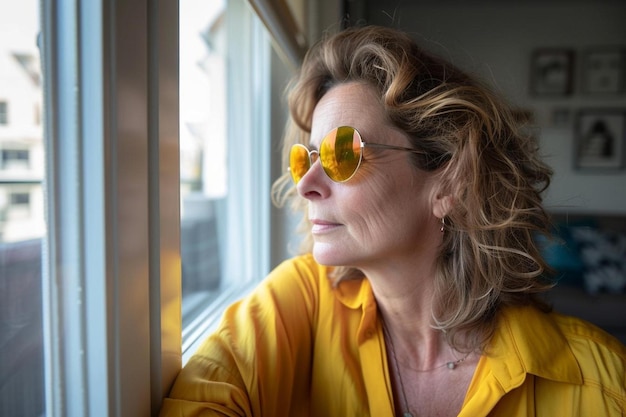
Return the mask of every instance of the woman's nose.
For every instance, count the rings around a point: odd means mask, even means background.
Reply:
[[[296,187],[299,195],[305,198],[310,199],[324,198],[328,196],[330,191],[330,178],[325,173],[320,161],[317,153],[311,155],[311,165],[308,171],[301,178]]]

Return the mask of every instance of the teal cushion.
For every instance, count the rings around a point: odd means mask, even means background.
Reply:
[[[537,235],[536,240],[539,246],[542,255],[547,264],[555,270],[556,276],[554,277],[559,283],[563,284],[579,286],[583,286],[583,278],[582,273],[585,265],[579,255],[578,248],[575,241],[571,237],[566,228],[560,228],[555,230],[551,236]]]

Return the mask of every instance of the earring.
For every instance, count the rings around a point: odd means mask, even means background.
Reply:
[[[440,232],[442,232],[442,234],[445,230],[445,217],[442,217],[441,220],[441,225]]]

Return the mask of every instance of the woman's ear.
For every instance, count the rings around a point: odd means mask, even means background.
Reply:
[[[448,214],[452,208],[454,201],[453,195],[440,193],[434,196],[433,203],[433,215],[438,218],[445,218]]]

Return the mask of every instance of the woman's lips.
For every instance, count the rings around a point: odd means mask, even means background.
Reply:
[[[341,226],[341,224],[336,223],[329,221],[318,219],[311,219],[312,226],[311,230],[313,234],[318,234],[327,233],[332,231]]]

